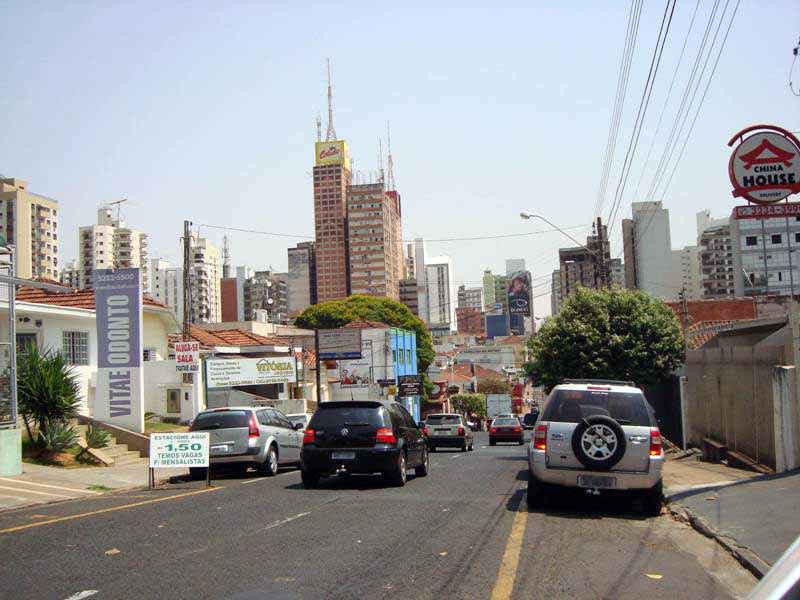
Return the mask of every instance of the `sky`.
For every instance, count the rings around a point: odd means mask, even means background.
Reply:
[[[582,241],[588,233],[598,193],[630,3],[624,2],[431,3],[261,2],[50,2],[0,0],[3,75],[0,81],[0,174],[29,181],[30,189],[61,202],[61,262],[77,257],[77,227],[94,223],[98,206],[127,197],[122,213],[130,226],[149,233],[151,255],[178,261],[183,219],[192,221],[202,234],[221,246],[223,231],[202,224],[286,234],[282,237],[229,231],[232,264],[286,270],[288,246],[313,236],[312,170],[317,114],[327,117],[325,58],[332,59],[335,128],[366,178],[379,169],[379,144],[389,120],[396,181],[402,197],[403,237],[434,239],[528,233],[550,229],[544,223],[519,219],[522,209],[540,214]],[[728,215],[734,205],[727,173],[728,139],[747,125],[764,122],[800,131],[800,100],[788,90],[792,51],[800,36],[800,2],[742,0],[708,93],[671,185],[657,196],[670,211],[672,248],[695,243],[695,213],[708,207],[716,217]],[[611,235],[613,257],[621,253],[619,219],[630,215],[630,203],[645,196],[675,116],[713,1],[678,0],[626,189]],[[525,258],[535,280],[535,315],[549,314],[548,277],[558,263],[557,247],[574,245],[560,232],[508,238],[428,243],[428,253],[453,257],[455,281],[478,286],[484,268],[504,273],[506,258]],[[603,216],[608,215],[666,3],[645,0]],[[690,35],[686,37],[695,6],[699,9]],[[677,73],[669,102],[665,102],[673,73]],[[731,15],[736,0],[721,1]],[[677,63],[685,39],[684,60]],[[793,78],[800,84],[799,64]]]

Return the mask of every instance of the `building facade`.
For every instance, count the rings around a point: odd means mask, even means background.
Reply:
[[[317,303],[316,278],[316,258],[314,242],[301,242],[294,248],[288,248],[287,310],[290,317],[294,318],[309,306]]]
[[[112,209],[108,207],[98,208],[96,225],[79,227],[78,254],[78,264],[80,271],[80,281],[81,289],[93,289],[93,274],[96,269],[140,268],[143,290],[150,294],[150,271],[148,261],[148,238],[146,234],[127,227],[123,219],[114,219]]]
[[[551,283],[551,315],[555,315],[559,312],[562,300],[561,293],[561,273],[559,269],[557,269],[552,272]]]
[[[490,269],[485,269],[482,277],[484,296],[484,304],[487,308],[491,306],[495,303],[495,281],[493,273]]]
[[[483,299],[483,287],[478,287],[468,288],[463,284],[458,287],[458,301],[457,308],[471,308],[480,312],[485,309]]]
[[[316,142],[316,162],[313,173],[317,280],[317,293],[319,302],[346,298],[350,293],[350,280],[348,254],[347,203],[347,189],[351,182],[351,174],[349,152],[346,142],[342,140],[327,142]]]
[[[400,302],[409,308],[410,311],[415,315],[419,316],[418,293],[417,286],[417,282],[415,278],[408,278],[400,281],[399,289],[400,291]]]
[[[455,310],[457,306],[457,295],[453,272],[453,260],[448,256],[441,256],[428,259],[425,267],[426,281],[426,304],[428,311],[428,319],[427,324],[432,327],[441,329],[445,328],[455,332],[456,326]]]
[[[480,337],[485,337],[486,333],[485,320],[484,313],[473,307],[465,307],[456,308],[457,330],[459,335],[472,335]]]
[[[59,280],[59,201],[28,191],[28,182],[14,178],[0,179],[0,233],[6,240],[8,244],[15,246],[16,275],[22,279],[39,278]]]
[[[731,219],[730,224],[732,247],[732,267],[735,296],[776,295],[788,296],[797,294],[800,283],[800,271],[797,264],[800,257],[797,252],[800,247],[800,217],[777,217],[762,219]]]
[[[386,297],[399,300],[399,284],[405,268],[402,250],[399,196],[396,192],[386,192],[383,182],[369,184],[351,185],[347,187],[347,221],[349,252],[350,293]]]
[[[681,249],[672,251],[672,259],[673,263],[672,270],[672,280],[670,285],[673,291],[670,300],[678,299],[680,293],[684,293],[687,300],[698,300],[703,298],[703,287],[701,281],[700,250],[700,246],[687,246]]]
[[[80,271],[75,260],[73,260],[66,264],[62,269],[59,275],[59,282],[72,288],[79,289],[80,285]]]
[[[626,276],[626,287],[639,289],[656,298],[669,299],[672,293],[671,287],[664,284],[672,279],[672,259],[669,214],[668,209],[664,209],[660,201],[632,203],[632,219],[623,221],[623,239],[624,261],[632,276]]]
[[[150,260],[151,294],[156,300],[169,307],[180,323],[183,319],[183,270],[175,267],[167,261],[159,258],[155,258]]]
[[[705,227],[699,235],[700,263],[700,282],[703,298],[709,299],[725,297],[732,297],[736,295],[735,281],[738,273],[734,271],[733,248],[730,225],[727,221],[721,224],[716,224]]]
[[[428,323],[429,319],[428,293],[426,263],[427,259],[427,254],[423,238],[416,238],[414,242],[414,264],[417,293],[417,305],[418,315],[423,322]]]

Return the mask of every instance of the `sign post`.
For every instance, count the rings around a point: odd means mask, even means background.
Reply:
[[[155,468],[178,468],[182,467],[195,468],[206,468],[206,484],[210,488],[210,464],[209,455],[210,441],[208,432],[172,432],[168,433],[154,433],[150,435],[149,467],[150,473],[149,479],[150,489],[155,488]]]

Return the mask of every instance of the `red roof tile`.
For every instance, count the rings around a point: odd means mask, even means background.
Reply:
[[[93,310],[95,309],[95,295],[94,290],[75,290],[62,293],[58,293],[38,288],[22,287],[16,293],[16,301],[48,305]],[[160,308],[168,308],[167,306],[159,302],[147,295],[143,295],[143,305]],[[67,285],[62,287],[70,289]],[[48,283],[58,283],[48,281]]]
[[[191,326],[190,333],[193,340],[201,343],[201,345],[207,348],[219,346],[237,347],[260,346],[286,346],[287,344],[280,339],[258,335],[241,329],[232,329],[213,331],[205,330],[195,326]],[[170,341],[179,341],[181,337],[177,335]]]

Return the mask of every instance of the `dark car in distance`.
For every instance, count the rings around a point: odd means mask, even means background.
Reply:
[[[301,455],[301,469],[302,481],[306,487],[312,488],[318,485],[321,477],[337,474],[366,474],[381,473],[392,485],[405,486],[407,469],[414,468],[417,476],[422,477],[428,475],[429,465],[427,442],[417,423],[403,405],[393,401],[333,401],[321,403],[304,433]]]
[[[523,427],[518,417],[498,417],[493,420],[489,429],[489,435],[490,445],[496,445],[497,442],[512,442],[520,445],[524,445],[524,438]]]

